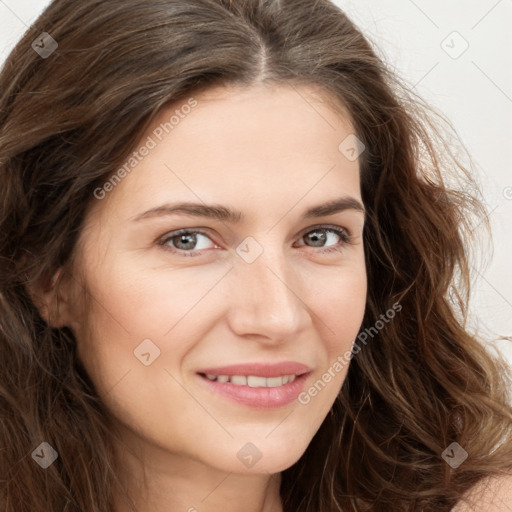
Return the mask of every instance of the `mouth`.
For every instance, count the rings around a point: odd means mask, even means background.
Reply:
[[[295,401],[303,389],[306,381],[312,370],[304,364],[288,362],[273,365],[263,364],[247,364],[205,369],[196,373],[202,381],[214,393],[235,402],[239,405],[260,409],[267,409],[283,407]]]

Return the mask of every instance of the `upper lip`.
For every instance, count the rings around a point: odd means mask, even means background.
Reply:
[[[298,376],[312,371],[308,366],[301,363],[293,362],[283,362],[274,364],[262,363],[249,363],[202,369],[197,372],[198,373],[210,375],[245,376],[277,377],[287,375],[294,375]]]

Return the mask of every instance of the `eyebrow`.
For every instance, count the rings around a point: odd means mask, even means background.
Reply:
[[[202,203],[184,202],[171,204],[167,203],[151,209],[135,216],[132,220],[136,222],[152,218],[177,214],[199,217],[209,218],[232,223],[241,223],[245,218],[244,213],[219,204],[213,204],[207,205]],[[303,215],[304,219],[316,218],[331,215],[348,210],[354,210],[365,214],[365,209],[362,203],[354,197],[346,196],[310,208],[305,211]]]

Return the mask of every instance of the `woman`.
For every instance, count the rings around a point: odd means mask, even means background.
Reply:
[[[218,511],[273,512],[507,510],[511,503],[512,421],[504,363],[491,358],[464,326],[469,287],[468,234],[472,214],[485,222],[485,212],[473,195],[444,186],[442,176],[457,171],[471,183],[470,177],[455,162],[440,164],[436,134],[424,108],[401,89],[355,26],[329,1],[165,0],[54,0],[11,53],[0,75],[1,283],[1,387],[1,511],[53,511]]]

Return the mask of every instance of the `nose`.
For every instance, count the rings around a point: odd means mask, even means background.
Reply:
[[[267,248],[253,263],[248,263],[240,258],[236,258],[233,269],[230,273],[230,306],[227,317],[231,328],[238,336],[257,337],[259,342],[269,344],[279,344],[296,337],[311,323],[311,316],[305,293],[305,282],[291,266],[285,255],[277,249],[273,251]]]

